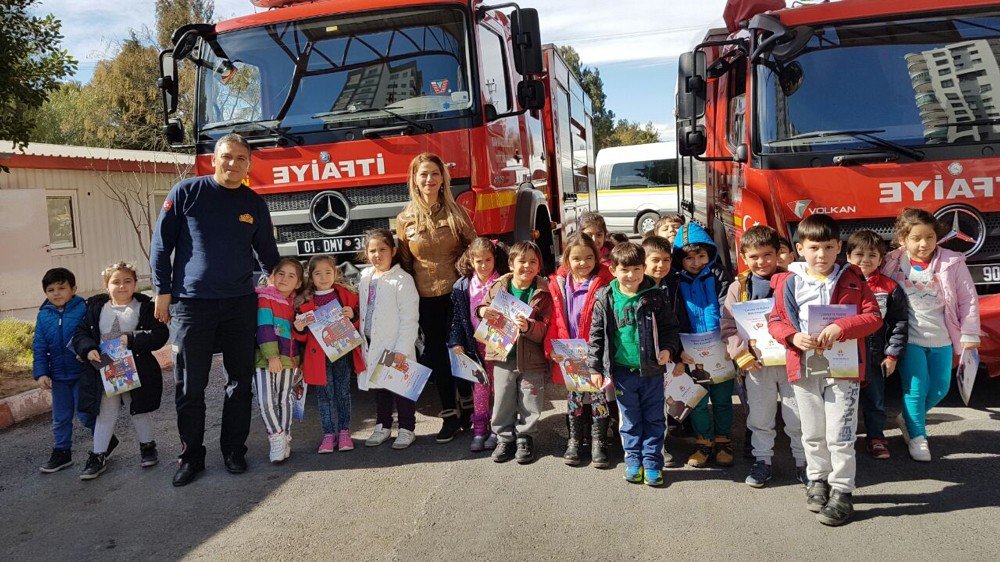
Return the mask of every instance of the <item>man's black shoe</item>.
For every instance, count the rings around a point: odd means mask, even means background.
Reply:
[[[224,460],[227,471],[232,474],[241,474],[247,472],[247,463],[244,454],[238,453],[230,453],[225,456]]]
[[[180,465],[173,478],[173,486],[178,487],[185,486],[190,483],[196,478],[197,474],[204,470],[204,465],[198,464],[197,465],[187,461],[181,461]]]

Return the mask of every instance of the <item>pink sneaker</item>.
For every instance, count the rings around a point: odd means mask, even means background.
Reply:
[[[341,430],[339,434],[338,445],[338,451],[346,451],[353,450],[354,447],[352,438],[349,430]]]
[[[335,434],[325,434],[321,443],[318,449],[318,454],[325,454],[334,452],[335,440]]]

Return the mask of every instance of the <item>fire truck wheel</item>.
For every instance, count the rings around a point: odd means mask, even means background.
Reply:
[[[656,222],[659,218],[658,212],[647,211],[639,216],[636,222],[636,232],[640,235],[644,235],[653,229]]]

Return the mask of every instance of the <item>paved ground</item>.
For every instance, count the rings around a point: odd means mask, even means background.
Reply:
[[[1000,485],[1000,379],[978,384],[972,409],[962,407],[953,394],[931,417],[931,443],[936,459],[931,465],[909,461],[897,429],[889,432],[894,459],[876,462],[860,456],[856,521],[836,530],[821,526],[804,507],[803,489],[791,480],[789,462],[778,462],[779,477],[767,488],[755,491],[742,483],[748,465],[742,462],[732,469],[669,469],[666,488],[655,490],[622,482],[619,469],[568,468],[561,463],[563,393],[550,386],[551,407],[543,421],[542,458],[532,466],[496,465],[484,455],[469,453],[467,435],[445,446],[432,442],[438,426],[430,404],[422,404],[417,430],[419,440],[410,450],[366,449],[320,456],[313,453],[319,431],[313,404],[307,422],[295,428],[294,456],[281,467],[266,464],[266,441],[259,418],[254,417],[249,474],[228,476],[216,451],[221,385],[215,385],[209,410],[210,467],[196,483],[177,490],[169,484],[175,465],[167,459],[175,450],[174,415],[168,399],[156,416],[163,463],[141,471],[133,432],[123,419],[119,429],[123,443],[103,477],[86,483],[76,477],[85,460],[85,432],[77,431],[76,466],[55,475],[41,475],[35,467],[46,459],[51,436],[45,419],[0,432],[0,560],[315,558],[322,559],[659,559],[674,558],[711,559],[922,560],[995,559],[1000,549]],[[356,392],[355,432],[364,437],[373,425],[371,398]],[[670,446],[686,458],[691,444],[674,438]]]

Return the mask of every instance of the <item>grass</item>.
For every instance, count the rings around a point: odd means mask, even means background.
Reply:
[[[20,321],[15,319],[0,319],[0,371],[11,372],[25,371],[30,375],[33,358],[32,353],[32,343],[34,332],[34,327],[32,323]]]

